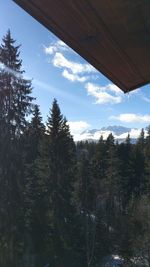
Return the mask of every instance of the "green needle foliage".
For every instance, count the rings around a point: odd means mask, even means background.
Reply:
[[[0,266],[19,266],[20,262],[20,258],[23,252],[23,234],[22,236],[24,218],[23,211],[23,191],[24,183],[22,173],[23,175],[23,160],[21,148],[21,137],[27,124],[26,118],[31,112],[33,97],[30,96],[32,90],[30,81],[23,78],[22,62],[19,58],[19,50],[20,46],[15,46],[15,42],[11,36],[9,29],[2,41],[0,48],[0,61],[1,65],[0,74],[0,142],[1,146],[0,153],[0,224],[0,234],[1,238],[0,243]]]

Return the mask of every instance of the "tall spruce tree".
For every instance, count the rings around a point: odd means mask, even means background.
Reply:
[[[28,123],[24,133],[24,141],[26,152],[26,163],[30,164],[34,162],[36,160],[39,153],[39,147],[42,139],[45,132],[45,127],[42,121],[42,119],[39,107],[38,105],[35,105],[33,111],[33,116],[30,123]]]
[[[120,183],[119,164],[119,160],[117,156],[117,152],[118,146],[115,142],[114,138],[112,134],[109,134],[106,141],[107,159],[106,174],[105,179],[105,183],[106,197],[105,202],[106,208],[105,219],[107,230],[107,237],[109,241],[109,244],[110,252],[112,248],[113,250],[114,242],[114,236],[115,232],[114,230],[116,226],[118,218],[118,213],[120,209]]]
[[[72,186],[74,178],[75,150],[75,146],[72,138],[70,134],[69,128],[66,120],[61,113],[57,100],[54,99],[50,113],[47,123],[46,148],[47,151],[45,155],[45,149],[41,149],[41,154],[38,161],[38,176],[39,182],[44,179],[45,186],[47,189],[45,196],[47,205],[46,216],[47,220],[46,223],[49,234],[46,235],[47,249],[47,254],[51,257],[46,259],[55,267],[62,266],[69,266],[69,264],[72,264],[73,259],[72,258],[74,253],[72,245],[73,225],[73,215],[74,211],[71,198],[72,198]],[[45,166],[43,170],[43,165]]]
[[[23,228],[22,188],[23,184],[22,176],[23,170],[23,164],[21,152],[20,136],[21,136],[26,125],[26,116],[31,112],[31,104],[33,99],[30,95],[32,90],[31,86],[31,82],[23,78],[22,61],[19,57],[20,56],[19,51],[20,46],[15,46],[15,41],[11,36],[10,30],[8,30],[2,41],[0,48],[0,142],[1,146],[0,153],[0,223],[0,265],[6,267],[10,266],[15,267],[20,266],[23,244],[22,232]]]
[[[22,65],[22,60],[19,58],[20,54],[19,50],[20,46],[15,46],[15,40],[11,36],[10,29],[7,33],[3,38],[2,43],[0,47],[0,61],[1,65],[0,74],[0,91],[1,105],[0,110],[2,110],[2,117],[4,118],[5,122],[9,128],[9,134],[14,135],[20,135],[22,132],[26,124],[26,117],[31,111],[31,103],[33,99],[30,95],[32,90],[31,85],[31,81],[23,78],[24,71],[21,69]]]
[[[130,136],[128,135],[125,141],[125,143],[121,143],[119,147],[118,148],[118,156],[120,160],[119,169],[120,177],[121,175],[120,182],[120,188],[121,200],[120,198],[121,204],[121,208],[124,213],[132,197],[133,191],[133,162],[132,145],[130,140]]]
[[[38,196],[40,193],[40,189],[37,178],[36,171],[35,172],[36,161],[38,157],[40,152],[39,152],[41,144],[44,138],[45,128],[44,124],[42,123],[42,119],[39,107],[38,105],[35,105],[33,112],[33,116],[24,133],[23,140],[24,145],[25,165],[24,181],[25,185],[24,191],[25,199],[24,197],[25,217],[25,245],[24,252],[25,250],[27,264],[30,265],[30,260],[31,262],[35,261],[36,254],[39,252],[36,250],[37,244],[37,239],[38,219],[40,211],[39,209]]]
[[[80,261],[77,266],[87,266],[89,267],[93,265],[94,258],[95,254],[96,238],[96,218],[97,214],[96,205],[94,180],[92,176],[92,165],[89,159],[89,155],[86,150],[81,151],[81,152],[77,166],[76,180],[75,185],[74,200],[75,202],[79,220],[78,232],[79,236],[80,244],[78,247],[78,251],[80,252]]]
[[[146,180],[146,194],[149,195],[150,195],[150,125],[147,129],[147,133],[148,131],[147,136],[145,142],[145,174],[146,178],[145,176]]]
[[[108,212],[107,205],[109,190],[109,177],[107,177],[108,169],[109,165],[108,158],[108,141],[106,142],[103,138],[102,136],[101,136],[96,146],[96,152],[94,156],[92,172],[94,177],[95,183],[95,188],[97,207],[96,229],[96,261],[99,265],[103,258],[103,257],[109,254],[110,252],[110,245],[111,247],[107,224],[107,216]]]
[[[134,148],[133,159],[133,173],[134,171],[133,178],[133,193],[135,197],[139,197],[144,193],[146,192],[146,188],[145,165],[145,157],[144,153],[145,149],[145,134],[143,129],[142,128],[140,135]]]

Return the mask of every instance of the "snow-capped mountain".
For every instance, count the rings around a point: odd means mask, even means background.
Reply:
[[[131,130],[131,128],[129,128],[122,126],[109,126],[107,127],[102,127],[101,130],[106,131],[110,131],[114,133],[114,134],[118,136],[119,135],[126,133],[129,133]]]
[[[131,138],[132,142],[135,142],[138,137],[139,137],[141,130],[142,129],[123,127],[125,126],[109,126],[107,127],[103,127],[99,129],[95,129],[87,130],[83,131],[78,137],[78,141],[81,140],[98,141],[101,136],[103,136],[104,140],[107,138],[110,133],[112,133],[116,141],[117,139],[118,141],[119,142],[124,142],[129,133]],[[147,135],[147,131],[145,128],[145,135]]]

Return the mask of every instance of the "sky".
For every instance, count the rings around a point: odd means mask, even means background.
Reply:
[[[44,122],[46,121],[53,99],[56,98],[59,104],[62,113],[68,120],[72,134],[78,134],[87,129],[99,129],[104,126],[113,125],[120,125],[133,128],[140,128],[145,127],[150,124],[150,85],[145,86],[134,91],[128,94],[124,94],[118,87],[105,77],[64,43],[11,0],[0,0],[0,43],[9,28],[13,37],[16,41],[16,44],[21,44],[20,51],[20,56],[23,61],[23,67],[26,77],[32,79],[33,91],[33,96],[36,97],[36,102],[40,107]]]

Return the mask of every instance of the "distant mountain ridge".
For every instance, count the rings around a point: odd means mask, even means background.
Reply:
[[[123,134],[124,133],[132,131],[131,130],[131,128],[129,128],[122,126],[110,126],[106,127],[102,127],[101,130],[103,131],[107,131],[105,130],[114,132],[114,134],[119,135]]]
[[[79,136],[79,140],[98,141],[101,135],[105,140],[111,132],[112,133],[114,137],[119,143],[124,142],[128,135],[129,133],[131,140],[132,141],[130,142],[135,143],[140,134],[141,130],[141,127],[140,129],[136,128],[131,128],[122,126],[117,126],[115,125],[111,126],[103,127],[99,129],[92,129],[83,131]],[[147,127],[143,130],[145,131],[145,135],[147,135],[147,128],[149,127]]]

